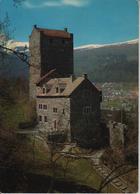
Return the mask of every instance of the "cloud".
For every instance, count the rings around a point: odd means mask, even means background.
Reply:
[[[36,0],[37,1],[30,0],[26,0],[24,3],[25,7],[31,9],[35,9],[49,7],[54,7],[67,6],[80,7],[88,5],[91,1],[92,0],[38,0],[40,1]]]
[[[88,0],[63,0],[63,4],[66,5],[78,7],[81,7],[89,4],[90,1]]]
[[[54,0],[50,1],[42,1],[41,3],[37,3],[33,2],[30,0],[26,0],[24,3],[25,6],[30,9],[38,8],[51,7],[57,6],[61,6],[61,2],[57,1],[52,1]]]

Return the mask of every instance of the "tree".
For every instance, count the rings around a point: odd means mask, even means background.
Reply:
[[[102,191],[107,185],[112,183],[112,181],[118,178],[119,178],[124,175],[132,171],[137,169],[138,168],[131,166],[126,165],[128,164],[123,163],[117,166],[112,170],[108,174],[101,182],[98,190],[99,193],[102,192]]]
[[[11,22],[7,11],[4,18],[0,18],[0,42],[1,44],[5,44],[10,37],[11,37],[11,33],[12,33],[10,29],[10,26]],[[14,6],[18,7],[24,0],[13,0],[13,6]],[[0,2],[1,5],[3,3],[1,2]]]

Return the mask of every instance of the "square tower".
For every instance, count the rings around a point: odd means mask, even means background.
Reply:
[[[66,77],[73,74],[73,34],[68,32],[66,27],[64,30],[53,30],[41,28],[39,28],[35,25],[32,31],[29,42],[30,54],[30,97],[33,98],[35,97],[36,89],[36,84],[38,80],[52,69],[56,69],[56,73],[57,73],[62,77]]]

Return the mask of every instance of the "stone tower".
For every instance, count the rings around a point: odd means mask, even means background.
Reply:
[[[54,30],[39,28],[35,25],[30,36],[29,42],[30,56],[30,98],[35,98],[36,90],[36,84],[38,80],[52,69],[56,69],[56,73],[58,73],[62,77],[66,77],[73,74],[73,34],[69,33],[66,28],[63,30]]]

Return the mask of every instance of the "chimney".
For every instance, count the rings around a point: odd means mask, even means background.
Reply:
[[[67,32],[68,32],[68,28],[64,28],[64,31]]]
[[[88,76],[85,72],[85,74],[83,74],[83,76],[86,80],[88,77]]]

